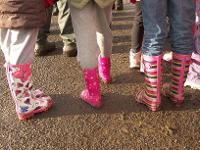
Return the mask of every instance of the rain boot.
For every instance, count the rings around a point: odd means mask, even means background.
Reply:
[[[102,103],[100,92],[100,85],[98,73],[98,68],[88,69],[84,68],[86,69],[83,69],[83,73],[85,82],[85,88],[82,92],[80,96],[82,100],[94,107],[98,108],[101,107]]]
[[[173,102],[179,105],[179,104],[183,103],[184,99],[184,95],[183,97],[184,91],[184,83],[186,79],[188,72],[191,61],[191,55],[185,55],[173,53],[173,56],[171,70],[172,72],[171,83],[170,83],[168,95]]]
[[[152,111],[157,111],[160,105],[161,101],[160,91],[161,73],[161,63],[162,55],[156,56],[149,56],[143,55],[144,70],[145,76],[145,84],[146,82],[145,89],[137,93],[136,97],[136,101],[145,105]]]
[[[34,116],[34,114],[43,112],[48,110],[52,105],[53,104],[51,98],[47,96],[46,95],[45,97],[43,93],[38,95],[37,90],[35,94],[33,91],[33,87],[31,77],[32,76],[31,69],[31,65],[29,64],[25,64],[11,65],[7,64],[6,67],[6,72],[9,85],[11,91],[12,97],[15,103],[16,107],[16,111],[19,119],[21,120],[25,120],[33,116]]]
[[[99,75],[103,81],[104,83],[109,84],[112,80],[112,78],[110,74],[110,70],[111,66],[110,57],[103,57],[99,56],[98,63]]]

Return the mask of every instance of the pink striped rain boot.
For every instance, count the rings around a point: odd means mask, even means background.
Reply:
[[[107,84],[111,82],[112,80],[112,78],[110,74],[110,70],[111,66],[110,57],[103,57],[99,56],[98,61],[99,76],[102,78],[103,82]]]
[[[101,107],[102,104],[100,92],[100,85],[98,73],[98,69],[96,68],[92,68],[94,69],[83,69],[83,73],[85,82],[85,88],[82,92],[80,96],[83,101],[84,101],[92,106],[97,108]]]
[[[159,108],[161,101],[160,91],[161,73],[161,63],[162,55],[156,56],[147,56],[143,55],[144,71],[145,75],[145,79],[146,87],[136,95],[136,100],[137,102],[145,104],[151,111],[157,111],[158,107]]]
[[[31,77],[32,76],[31,69],[31,65],[29,64],[22,64],[18,65],[7,65],[6,68],[7,77],[12,96],[16,105],[16,111],[19,119],[21,120],[25,120],[33,116],[34,114],[46,111],[53,105],[52,100],[47,96],[38,96],[38,98],[34,95],[33,90],[32,82]]]
[[[171,67],[172,75],[171,82],[169,86],[169,90],[168,95],[169,95],[171,100],[177,104],[179,105],[179,104],[183,103],[184,99],[184,95],[183,97],[184,91],[184,83],[186,79],[189,69],[189,68],[191,61],[191,55],[185,55],[173,53],[172,65]]]

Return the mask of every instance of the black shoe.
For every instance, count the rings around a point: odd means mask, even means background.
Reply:
[[[35,56],[44,56],[51,52],[56,50],[56,46],[54,42],[49,42],[47,41],[43,43],[36,43],[34,52]]]
[[[63,50],[63,54],[68,56],[69,57],[76,57],[77,55],[77,50],[76,43],[72,42],[68,44],[64,44]]]

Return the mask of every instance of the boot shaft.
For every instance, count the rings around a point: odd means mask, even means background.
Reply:
[[[170,89],[170,95],[172,100],[177,103],[182,103],[184,99],[183,92],[184,94],[184,83],[186,79],[189,69],[189,68],[191,61],[191,55],[185,55],[173,53],[173,57],[171,69],[172,76],[171,80]]]
[[[159,107],[161,102],[160,93],[161,72],[161,63],[162,55],[156,56],[149,56],[143,55],[143,59],[145,78],[145,88],[141,91],[137,93],[136,97],[136,101],[145,105],[152,111],[157,111]]]
[[[100,86],[98,72],[98,68],[95,68],[91,69],[83,69],[83,73],[85,82],[85,88],[81,93],[80,98],[81,96],[82,100],[94,107],[97,108],[101,107],[102,105],[101,97],[100,92]]]
[[[32,76],[31,69],[31,65],[29,64],[22,64],[18,65],[6,65],[6,68],[7,78],[12,95],[12,96],[16,98],[27,97],[31,96],[32,84],[32,79],[31,81]]]
[[[160,101],[160,91],[161,73],[161,63],[162,55],[156,56],[147,56],[143,55],[144,70],[145,76],[145,82],[146,86],[145,91],[146,94],[145,95],[146,99],[152,102],[158,103],[159,105]]]
[[[99,95],[100,93],[100,85],[99,81],[98,68],[94,68],[90,69],[83,69],[83,73],[85,82],[86,89],[88,90],[91,95]]]
[[[45,95],[39,90],[33,91],[31,76],[32,78],[31,68],[31,64],[10,65],[8,63],[6,66],[6,72],[9,85],[13,99],[16,105],[16,111],[20,120],[24,120],[29,118],[35,114],[38,113],[45,111],[51,107],[52,106],[52,102],[51,98]],[[40,97],[38,94],[40,92]]]
[[[110,72],[111,68],[111,64],[110,57],[103,57],[99,56],[98,61],[99,76],[102,78],[103,82],[107,84],[111,82],[112,80],[112,78]]]

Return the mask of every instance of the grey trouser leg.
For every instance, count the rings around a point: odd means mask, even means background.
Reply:
[[[102,55],[110,55],[112,47],[112,33],[110,27],[109,28],[110,22],[110,16],[112,9],[112,5],[108,7],[103,9],[98,6],[95,2],[91,1],[83,8],[82,9],[78,9],[72,6],[70,6],[72,19],[76,38],[78,50],[78,59],[80,62],[82,68],[93,68],[97,66],[98,58],[100,52],[100,50]]]
[[[75,37],[74,32],[72,25],[70,10],[68,4],[68,0],[60,0],[57,2],[57,6],[59,11],[58,18],[58,22],[60,30],[60,34],[63,40],[64,44],[67,44],[75,41]]]
[[[17,64],[32,64],[34,55],[34,49],[38,33],[38,29],[10,29],[0,28],[0,46],[4,54],[5,60],[6,60],[6,64],[16,65]]]

